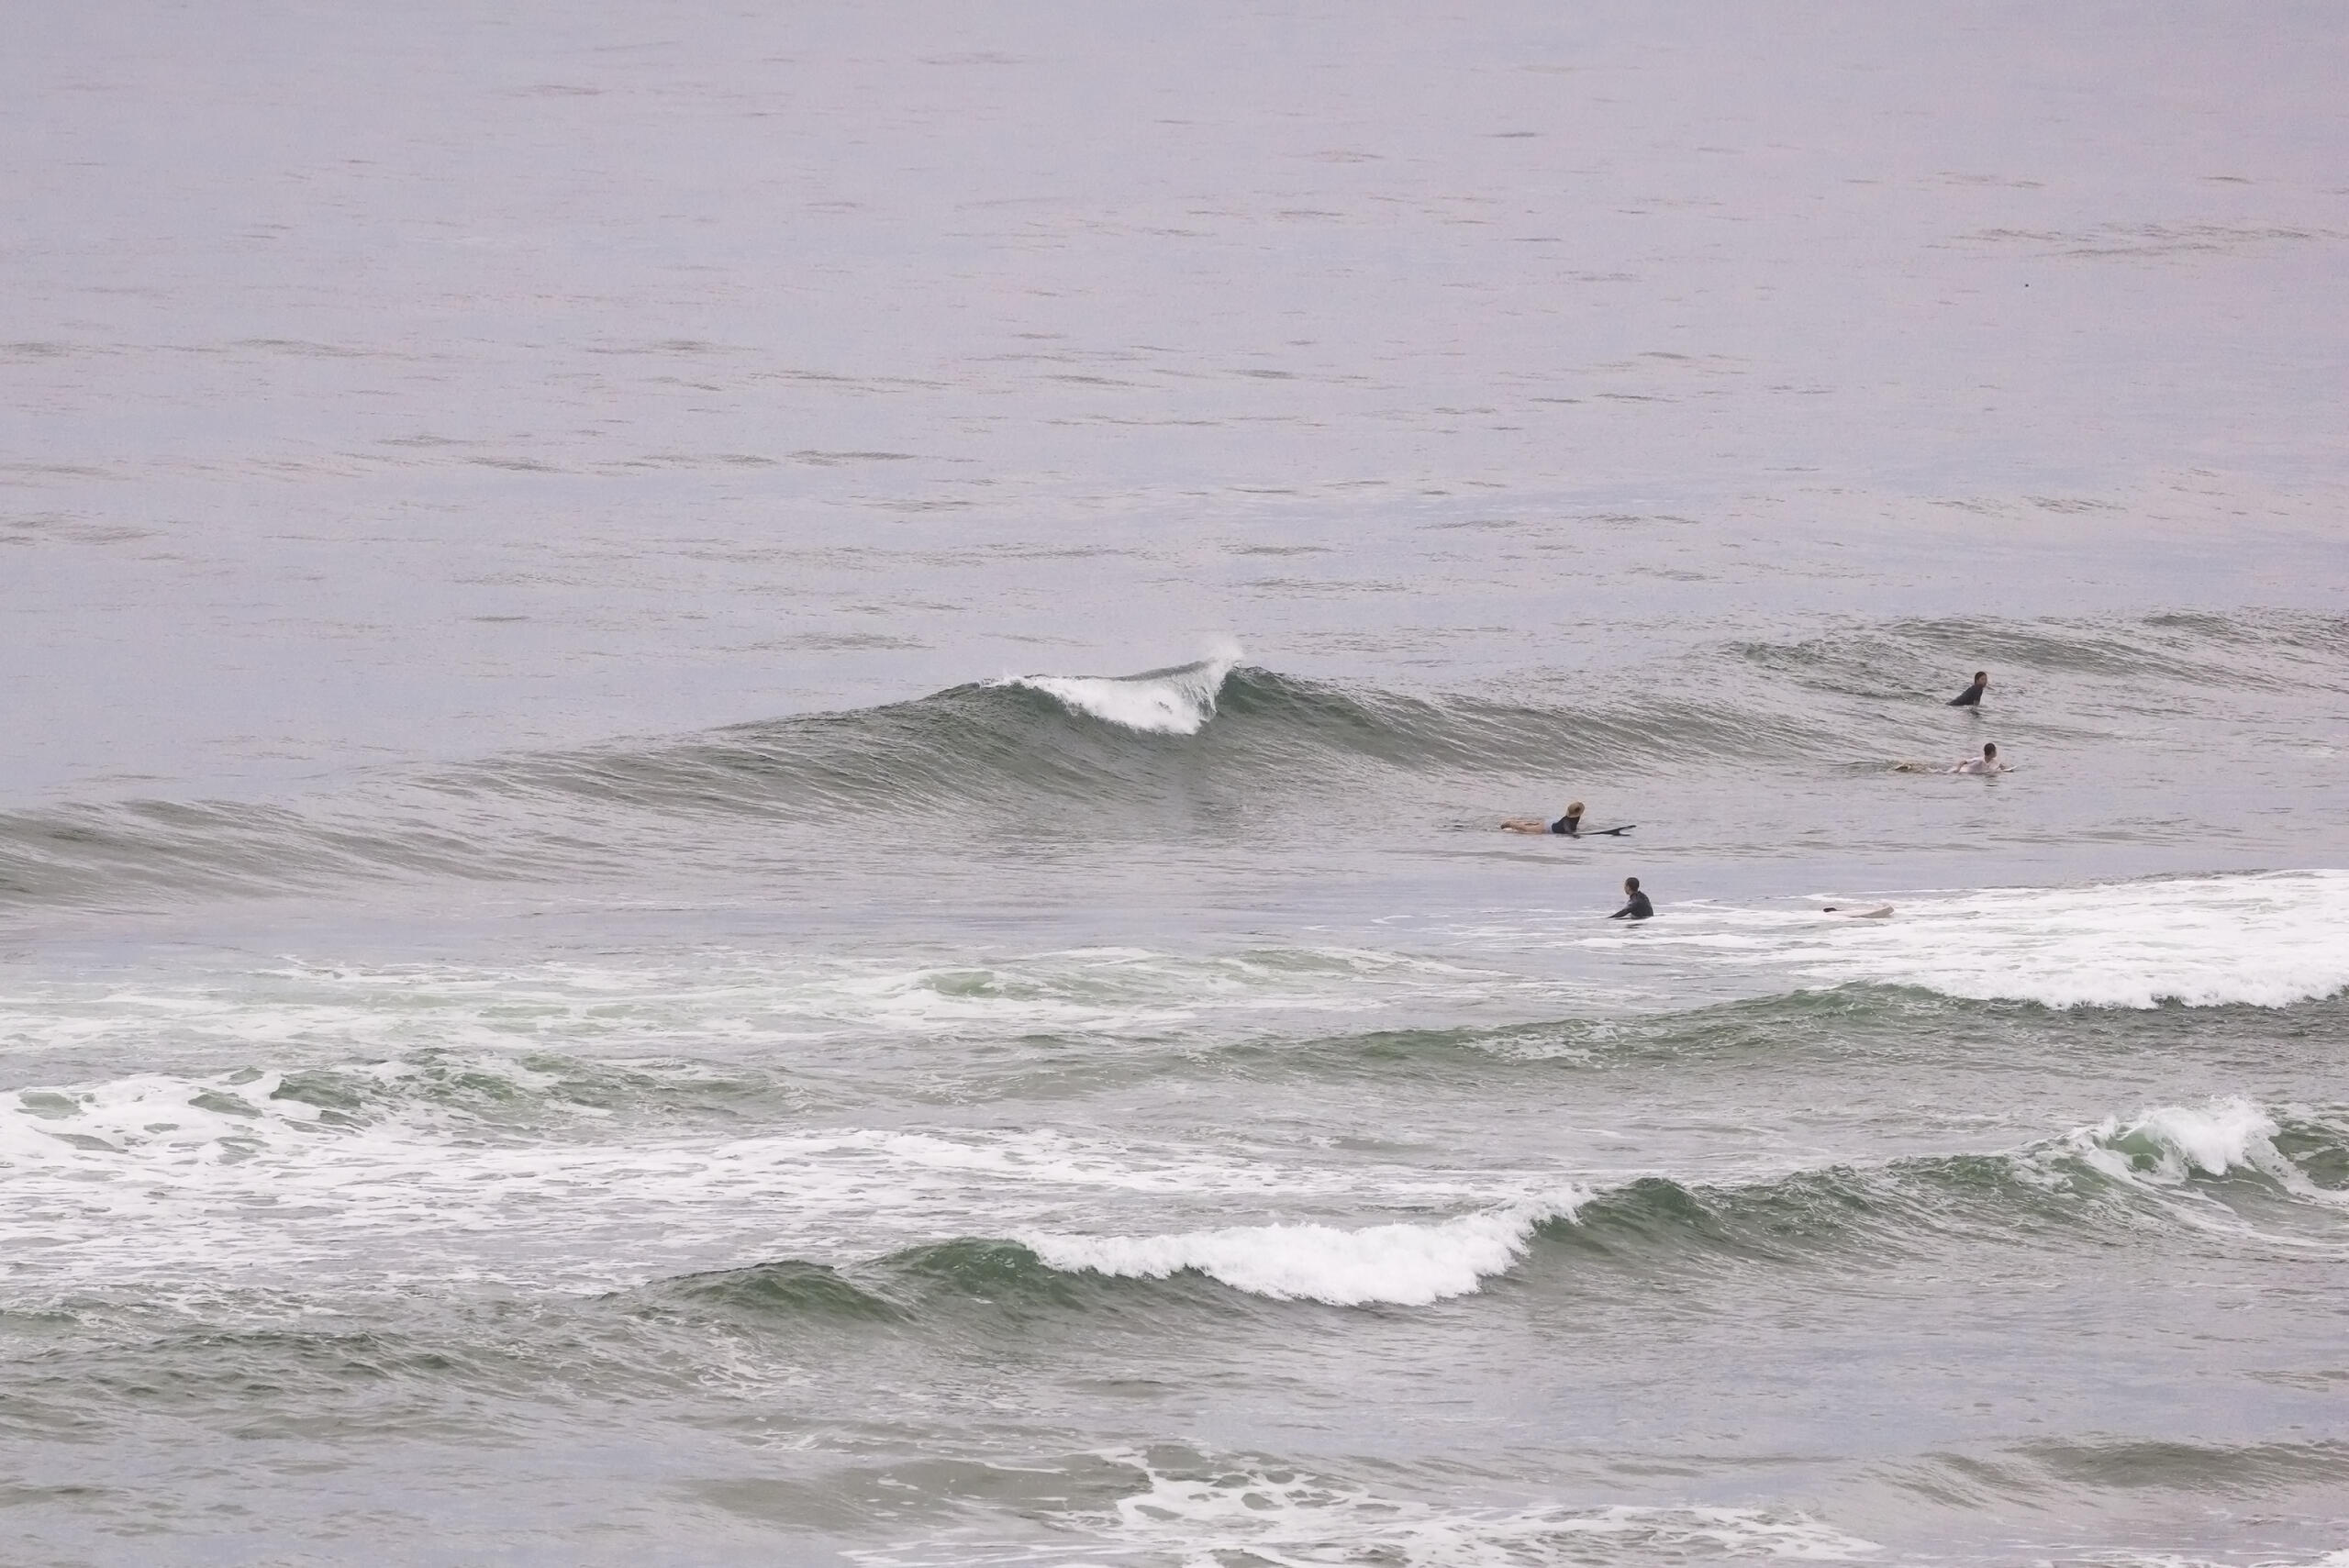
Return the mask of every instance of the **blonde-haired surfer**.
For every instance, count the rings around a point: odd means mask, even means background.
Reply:
[[[1547,823],[1532,818],[1516,818],[1505,820],[1501,825],[1503,830],[1530,834],[1553,834],[1570,837],[1579,836],[1580,825],[1586,809],[1583,802],[1577,800],[1570,804],[1562,817],[1553,822]]]

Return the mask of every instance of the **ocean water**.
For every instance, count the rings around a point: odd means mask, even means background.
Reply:
[[[2343,1568],[2349,1563],[2349,137],[2339,7],[1077,6],[95,4],[19,8],[0,61],[0,1551],[4,1563],[1624,1568],[1782,1559],[1959,1568]],[[1570,840],[1496,830],[1575,799],[1626,836]],[[1608,921],[1636,874],[1659,917]],[[1947,773],[1995,740],[2010,773]]]

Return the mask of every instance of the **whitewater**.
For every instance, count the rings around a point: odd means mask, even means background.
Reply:
[[[2344,517],[2343,17],[2323,7],[1598,9],[1269,6],[252,7],[101,0],[15,16],[0,80],[0,1562],[37,1568],[378,1562],[388,1568],[1679,1568],[1788,1560],[1922,1568],[2349,1568],[2349,626]],[[1502,832],[1580,802],[1609,838]],[[1658,914],[1611,921],[1636,876]],[[1995,742],[2009,773],[1949,773]]]

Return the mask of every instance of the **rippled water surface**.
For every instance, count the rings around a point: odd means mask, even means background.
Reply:
[[[2340,394],[2349,211],[2334,9],[1766,8],[852,6],[176,7],[111,0],[20,17],[0,59],[0,1495],[10,1563],[1607,1566],[1746,1561],[2329,1568],[2349,1563],[2349,565]],[[1605,838],[1501,833],[1579,799]],[[1634,874],[1661,913],[1609,922]],[[1993,741],[2011,772],[1952,774]]]

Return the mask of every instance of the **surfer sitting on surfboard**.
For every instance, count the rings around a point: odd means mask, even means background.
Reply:
[[[1652,917],[1655,912],[1649,897],[1642,891],[1639,879],[1635,876],[1625,879],[1623,886],[1628,901],[1624,906],[1608,917],[1613,919],[1643,920]]]
[[[1546,823],[1535,818],[1515,818],[1506,820],[1500,825],[1503,830],[1529,834],[1543,834],[1571,837],[1586,836],[1581,826],[1586,807],[1582,801],[1574,801],[1566,809],[1564,814],[1555,821]],[[1612,836],[1627,833],[1634,824],[1609,828],[1589,830],[1588,836]]]

